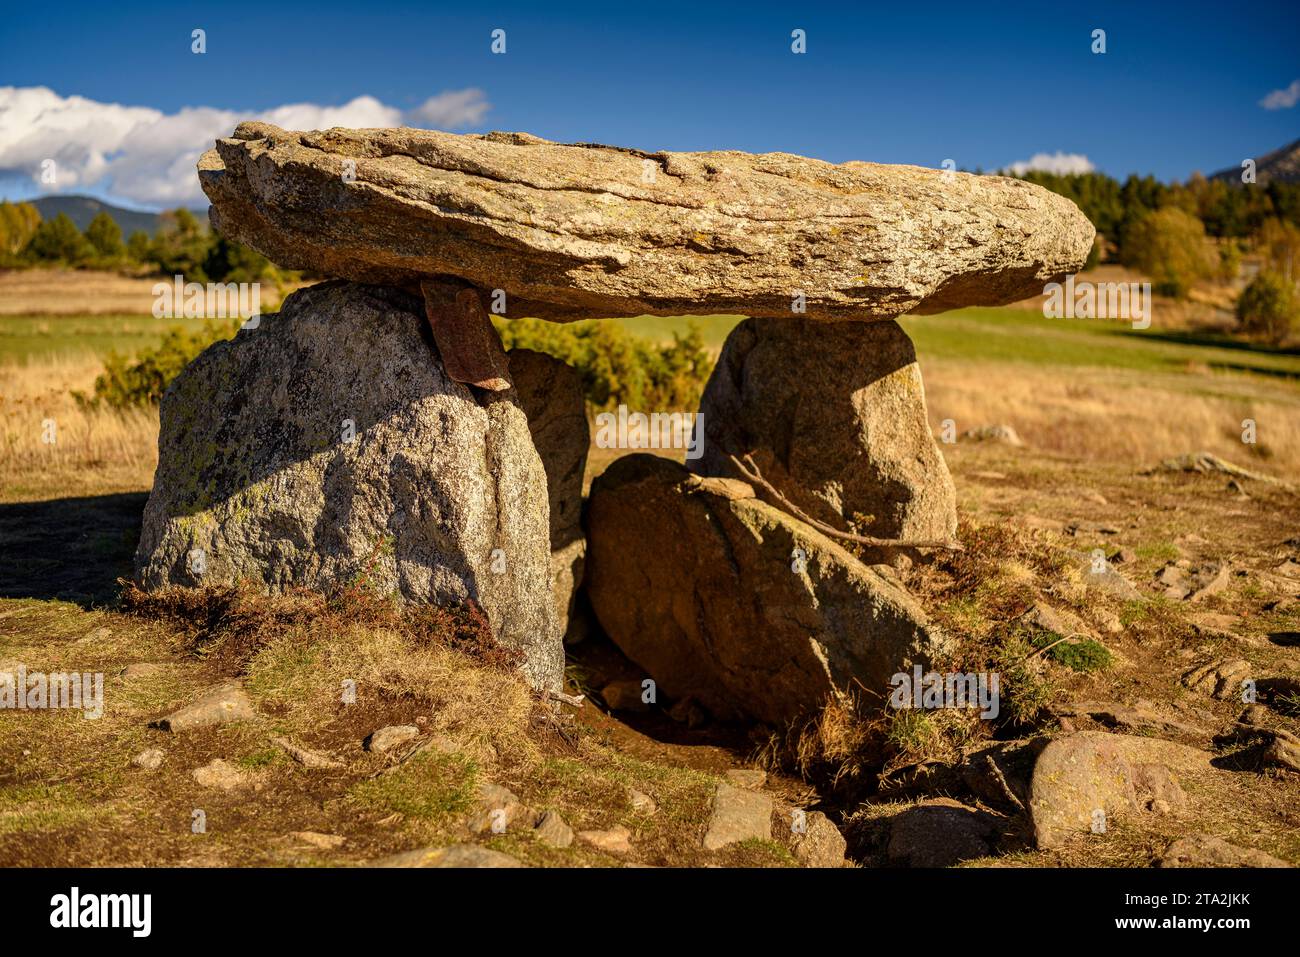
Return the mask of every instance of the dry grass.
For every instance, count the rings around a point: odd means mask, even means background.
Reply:
[[[999,422],[1013,426],[1025,442],[1037,449],[1078,458],[1146,465],[1186,452],[1207,450],[1239,464],[1293,480],[1300,477],[1300,393],[1294,386],[1268,383],[1257,377],[1217,375],[1190,369],[1191,375],[1134,374],[1130,371],[1079,369],[1065,375],[1055,368],[935,359],[925,365],[925,380],[931,423],[937,434],[944,419],[953,419],[959,431]],[[1242,420],[1249,418],[1257,422],[1257,443],[1242,443]]]
[[[0,271],[0,315],[94,315],[98,314],[151,315],[155,298],[152,289],[155,283],[166,280],[158,276],[129,276],[111,272],[57,268],[34,268],[20,270]],[[264,283],[262,290],[263,308],[274,309],[282,293],[272,283]],[[295,283],[282,290],[285,296],[296,287]]]
[[[53,491],[78,493],[150,487],[157,462],[158,414],[156,408],[94,411],[80,408],[70,394],[73,389],[89,390],[103,365],[93,357],[51,358],[27,364],[0,364],[0,415],[4,425],[0,437],[0,491],[6,501],[48,497]]]

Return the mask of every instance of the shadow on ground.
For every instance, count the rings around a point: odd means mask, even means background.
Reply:
[[[87,608],[111,603],[118,594],[117,578],[131,576],[147,492],[0,504],[0,598],[66,599]]]

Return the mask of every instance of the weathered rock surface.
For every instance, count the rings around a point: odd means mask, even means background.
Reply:
[[[1208,867],[1241,867],[1288,868],[1293,865],[1259,850],[1239,847],[1214,836],[1202,834],[1194,834],[1174,841],[1155,865],[1164,868],[1187,867],[1199,868]]]
[[[949,798],[936,798],[923,801],[902,811],[891,819],[887,855],[892,862],[912,867],[948,867],[965,860],[986,856],[991,853],[993,841],[999,831],[999,819],[993,815],[967,806]]]
[[[730,332],[702,399],[703,455],[687,464],[698,475],[743,477],[728,458],[751,454],[763,477],[806,514],[839,529],[890,539],[945,541],[953,538],[957,523],[953,482],[928,426],[923,386],[912,341],[896,323],[829,323],[798,319],[747,319]]]
[[[1044,283],[1083,266],[1095,229],[1071,201],[1022,180],[853,161],[840,165],[779,153],[648,153],[615,147],[555,144],[524,133],[468,135],[409,129],[290,131],[249,121],[199,159],[199,182],[214,205],[209,216],[222,235],[255,247],[281,266],[312,269],[353,280],[413,287],[422,277],[453,275],[508,294],[508,314],[567,319],[646,314],[669,315],[723,313],[791,318],[794,296],[804,294],[808,319],[882,319],[912,311],[1009,302],[1042,292]]]
[[[623,854],[630,853],[632,849],[631,842],[632,832],[625,826],[620,825],[607,829],[595,829],[576,832],[576,838],[578,842],[604,852],[614,854]]]
[[[755,498],[751,487],[737,480],[693,477],[680,464],[640,453],[617,460],[593,483],[588,509],[590,561],[587,589],[599,621],[619,647],[657,681],[660,692],[676,699],[695,698],[717,717],[749,715],[774,724],[820,707],[828,697],[862,686],[887,692],[891,675],[928,661],[943,639],[909,595],[812,528]]]
[[[362,743],[365,750],[377,753],[384,753],[418,738],[420,731],[416,725],[394,725],[380,728],[370,734]]]
[[[711,815],[703,842],[704,850],[716,851],[728,845],[749,839],[771,839],[771,816],[774,806],[773,797],[762,792],[734,786],[727,783],[720,783],[715,793]]]
[[[175,733],[256,718],[256,710],[238,682],[226,682],[211,689],[194,701],[150,724],[162,730]]]
[[[1050,741],[1038,757],[1031,779],[1029,807],[1035,840],[1039,848],[1055,847],[1077,834],[1107,827],[1111,817],[1134,813],[1163,800],[1170,811],[1186,801],[1176,775],[1209,768],[1209,754],[1174,742],[1097,732],[1080,732]]]
[[[475,845],[454,845],[447,847],[436,847],[422,848],[390,856],[374,862],[373,866],[387,868],[519,868],[525,866],[518,860],[504,853]]]
[[[792,847],[795,858],[805,867],[818,868],[836,868],[844,866],[847,846],[845,838],[824,813],[815,811],[805,815],[805,829],[792,835]]]
[[[546,474],[550,521],[550,579],[553,602],[552,621],[558,635],[565,636],[576,596],[584,576],[586,540],[581,527],[582,487],[590,439],[582,385],[576,371],[559,359],[533,350],[515,349],[506,354],[519,403],[527,418],[529,430]]]
[[[526,676],[537,686],[558,687],[564,652],[550,625],[548,507],[545,474],[513,392],[479,392],[448,378],[429,342],[420,301],[394,290],[332,281],[288,296],[279,314],[206,350],[176,378],[162,400],[159,462],[136,557],[137,579],[145,588],[251,581],[274,591],[296,585],[323,589],[355,581],[415,602],[479,603],[499,643],[524,652]]]

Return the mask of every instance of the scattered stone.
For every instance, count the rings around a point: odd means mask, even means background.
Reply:
[[[1266,766],[1282,768],[1289,771],[1300,772],[1300,738],[1284,729],[1277,729],[1272,732],[1272,739],[1261,754],[1261,763]]]
[[[978,442],[988,441],[1018,447],[1025,445],[1013,427],[1005,424],[997,424],[979,427],[962,433],[962,438]]]
[[[1073,717],[1086,716],[1107,726],[1137,733],[1152,731],[1163,732],[1175,732],[1195,736],[1204,734],[1206,729],[1179,721],[1160,712],[1151,702],[1140,700],[1131,705],[1110,701],[1081,701],[1052,707],[1052,713],[1059,716]]]
[[[765,786],[767,779],[767,771],[760,769],[733,769],[725,771],[725,776],[728,782],[738,787],[754,790],[760,790]]]
[[[794,832],[792,836],[792,847],[795,858],[806,868],[837,868],[845,866],[846,839],[823,812],[814,811],[805,814],[805,832]]]
[[[770,839],[773,798],[768,794],[734,786],[725,782],[719,784],[714,796],[711,815],[703,845],[706,850],[715,851],[730,844],[753,838]]]
[[[152,722],[149,726],[173,733],[177,733],[204,727],[216,726],[243,720],[251,720],[258,717],[250,700],[238,682],[227,682],[211,689],[195,701],[164,717]]]
[[[1250,678],[1252,670],[1250,663],[1240,658],[1217,659],[1193,669],[1182,676],[1181,683],[1189,689],[1222,700],[1240,698],[1243,690],[1242,682]]]
[[[1108,562],[1095,563],[1091,554],[1086,552],[1072,552],[1071,557],[1076,567],[1081,573],[1081,578],[1085,585],[1104,592],[1125,601],[1138,600],[1142,598],[1141,594],[1126,577]]]
[[[467,821],[471,832],[477,834],[503,829],[507,829],[518,822],[532,820],[533,813],[514,792],[503,786],[488,782],[481,782],[477,796],[478,811]]]
[[[1209,754],[1196,749],[1159,739],[1084,731],[1051,740],[1038,757],[1031,776],[1029,808],[1035,841],[1040,850],[1056,846],[1077,834],[1091,832],[1098,823],[1107,827],[1110,819],[1137,812],[1154,800],[1178,799],[1169,782],[1176,782],[1175,772],[1209,767]],[[1153,770],[1145,765],[1160,765],[1162,770]]]
[[[886,852],[891,861],[908,866],[934,868],[952,866],[962,861],[988,856],[992,853],[992,844],[1000,828],[1000,820],[993,815],[967,806],[948,798],[926,799],[890,818],[889,841]]]
[[[462,845],[422,848],[394,855],[374,862],[373,866],[387,868],[517,868],[526,866],[515,858],[504,853],[475,845]]]
[[[143,769],[152,771],[160,767],[165,758],[165,754],[161,749],[155,748],[150,748],[141,752],[134,757],[132,761],[133,764]]]
[[[632,831],[621,825],[605,830],[586,830],[577,832],[576,837],[578,842],[589,846],[606,853],[615,854],[621,854],[630,853],[632,849],[630,841]]]
[[[1155,866],[1164,868],[1183,867],[1205,868],[1216,867],[1286,868],[1293,866],[1287,862],[1257,850],[1236,846],[1214,836],[1203,834],[1194,834],[1179,839],[1172,843],[1161,857],[1155,862]]]
[[[161,400],[158,470],[145,512],[136,562],[136,580],[146,589],[246,581],[276,592],[293,586],[325,590],[364,575],[370,588],[414,602],[452,606],[476,603],[497,643],[524,653],[523,673],[538,689],[560,688],[564,647],[551,628],[549,523],[546,475],[514,392],[477,391],[452,379],[428,343],[423,302],[398,290],[333,281],[293,292],[274,317],[208,348],[176,377]]]
[[[345,767],[344,763],[334,759],[320,752],[298,746],[286,738],[278,736],[272,736],[271,742],[284,751],[296,762],[310,769],[339,769]]]
[[[547,811],[540,816],[534,826],[534,832],[538,839],[547,844],[559,848],[565,848],[570,846],[575,838],[574,832],[555,811]]]
[[[1092,633],[1080,618],[1071,612],[1055,609],[1043,602],[1037,602],[1021,616],[1021,621],[1025,624],[1062,637],[1093,637]]]
[[[283,268],[311,270],[362,282],[410,287],[431,276],[456,275],[485,289],[504,289],[509,316],[575,319],[625,316],[731,314],[791,319],[791,290],[799,290],[807,319],[887,319],[908,312],[931,313],[966,305],[1000,304],[1042,294],[1043,284],[1082,267],[1096,230],[1070,200],[1022,180],[856,162],[836,165],[782,153],[646,153],[592,144],[559,145],[522,132],[461,135],[409,128],[290,132],[262,122],[246,122],[199,159],[199,182],[212,203],[211,224],[225,238],[252,246]],[[348,162],[355,164],[355,183],[344,182]]]
[[[696,435],[699,457],[687,456],[687,469],[702,476],[743,479],[730,457],[751,454],[760,474],[800,511],[832,527],[880,538],[944,542],[954,540],[957,525],[955,493],[949,471],[929,429],[921,376],[912,342],[896,322],[832,323],[787,317],[779,319],[746,319],[730,332],[701,400],[703,436]],[[866,563],[891,560],[899,549],[863,548]]]
[[[400,725],[383,727],[371,733],[362,743],[365,750],[376,753],[385,753],[418,737],[420,733],[419,728],[413,725]]]
[[[1094,607],[1091,613],[1103,632],[1114,635],[1124,632],[1124,625],[1119,615],[1108,609],[1100,607]]]
[[[601,689],[600,694],[611,711],[635,712],[644,713],[651,710],[650,704],[643,700],[644,691],[641,680],[628,679],[613,681],[607,684]]]
[[[343,846],[346,842],[346,838],[342,836],[310,831],[296,831],[289,834],[292,838],[322,850],[335,850]]]
[[[1202,451],[1164,460],[1157,467],[1146,470],[1143,474],[1152,474],[1158,471],[1213,473],[1223,473],[1239,478],[1263,482],[1268,484],[1285,485],[1277,479],[1265,474],[1251,471],[1235,465],[1208,452]]]
[[[629,788],[628,792],[629,802],[632,808],[635,812],[649,816],[655,814],[658,810],[656,802],[647,794],[633,788]]]
[[[1122,547],[1113,552],[1107,560],[1115,564],[1132,564],[1138,561],[1138,554],[1134,549],[1127,547]]]
[[[577,371],[556,357],[526,349],[512,349],[507,355],[510,374],[534,444],[544,467],[548,493],[550,524],[550,579],[553,602],[552,625],[562,638],[568,634],[578,588],[584,577],[586,542],[581,525],[583,480],[590,440],[583,389]]]
[[[601,626],[622,651],[656,680],[660,694],[675,699],[694,697],[717,718],[749,716],[777,724],[821,707],[828,697],[848,694],[862,687],[887,690],[892,675],[948,646],[914,599],[818,531],[755,497],[737,498],[733,480],[695,477],[671,460],[639,453],[619,459],[593,482],[588,508],[590,551],[587,591]],[[628,601],[633,593],[666,596],[663,601]]]
[[[191,776],[200,786],[226,791],[230,791],[254,784],[256,780],[254,776],[217,757],[207,765],[193,770]]]

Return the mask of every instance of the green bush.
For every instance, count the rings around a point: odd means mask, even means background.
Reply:
[[[1300,300],[1297,296],[1294,283],[1279,273],[1266,270],[1260,272],[1239,296],[1236,307],[1237,318],[1243,330],[1250,334],[1276,344],[1286,339],[1293,330],[1300,328]]]
[[[52,220],[40,222],[36,227],[24,251],[27,257],[42,261],[59,262],[69,265],[80,265],[90,260],[95,254],[95,249],[66,214],[61,213]]]
[[[1149,276],[1157,293],[1182,298],[1186,296],[1195,281],[1206,278],[1214,271],[1206,243],[1205,229],[1200,220],[1181,209],[1167,207],[1141,216],[1131,223],[1125,231],[1123,246],[1124,262]]]
[[[675,334],[672,344],[658,344],[633,336],[609,320],[562,324],[533,319],[496,320],[506,349],[525,348],[553,355],[577,369],[589,404],[604,411],[624,404],[633,409],[696,410],[713,363],[704,346],[699,328],[692,322],[685,337]]]
[[[206,322],[202,329],[192,330],[179,327],[170,328],[158,346],[142,350],[133,359],[112,352],[105,361],[104,371],[96,379],[91,397],[79,392],[72,393],[80,406],[95,408],[105,405],[117,409],[158,403],[167,387],[186,365],[213,343],[233,336],[240,326],[240,319],[227,323]]]

